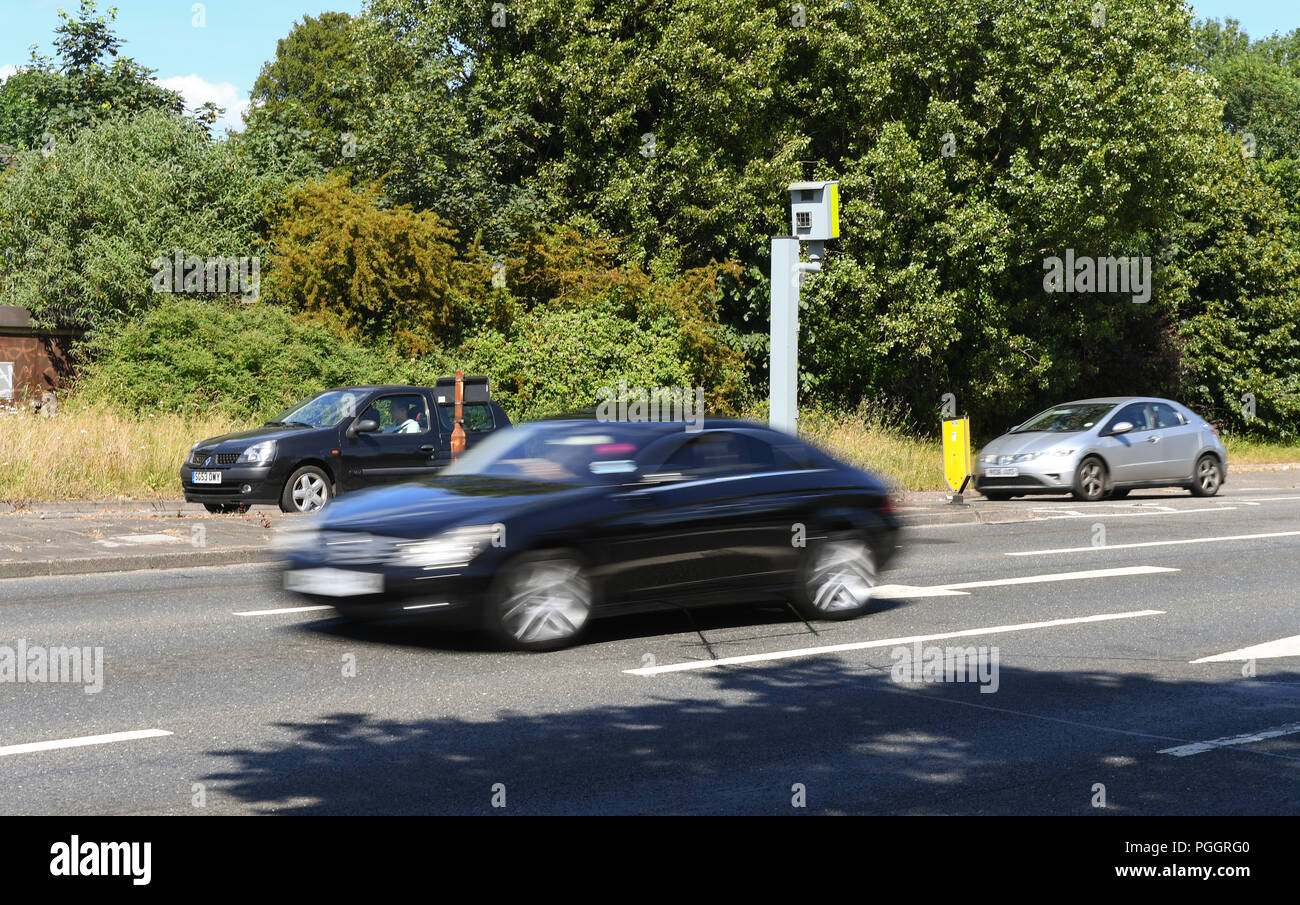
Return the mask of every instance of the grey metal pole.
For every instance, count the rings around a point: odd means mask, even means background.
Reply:
[[[799,287],[801,278],[799,271],[799,239],[791,236],[773,236],[771,242],[771,276],[769,424],[773,428],[795,436],[797,432],[797,371]]]

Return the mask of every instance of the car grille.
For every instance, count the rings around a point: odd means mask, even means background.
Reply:
[[[336,532],[323,532],[320,536],[319,554],[327,563],[345,565],[380,564],[395,562],[400,554],[399,543],[408,543],[395,538],[371,535],[366,533]]]
[[[191,467],[202,467],[216,465],[228,466],[237,463],[240,453],[219,453],[214,455],[212,448],[203,450],[197,450],[190,456],[189,463]]]

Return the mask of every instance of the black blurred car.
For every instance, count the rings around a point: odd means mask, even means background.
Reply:
[[[440,378],[434,388],[395,385],[339,387],[316,394],[259,428],[203,440],[193,446],[179,472],[186,501],[202,503],[211,512],[231,512],[255,504],[278,504],[284,512],[310,512],[320,509],[331,497],[355,489],[437,473],[451,463],[450,439],[453,426],[454,378]],[[490,399],[487,377],[465,377],[463,419],[468,449],[493,431],[511,424],[504,411]]]
[[[334,501],[312,520],[281,536],[284,587],[357,619],[421,615],[487,630],[509,648],[542,649],[562,646],[578,639],[591,617],[716,603],[790,601],[807,618],[839,619],[866,611],[879,572],[895,553],[899,526],[885,486],[877,479],[775,430],[743,422],[707,420],[691,431],[681,423],[539,422],[496,433],[435,479],[359,492]]]

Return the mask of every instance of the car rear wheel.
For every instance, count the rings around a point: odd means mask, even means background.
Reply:
[[[864,538],[855,534],[833,534],[820,543],[807,549],[799,582],[796,607],[806,618],[830,620],[849,619],[861,614],[869,607],[873,590],[879,583],[874,554]]]
[[[591,582],[575,556],[560,551],[524,555],[510,563],[498,579],[489,597],[486,615],[486,627],[496,640],[509,648],[520,650],[549,650],[569,645],[578,639],[588,624],[594,602],[594,593]]]
[[[331,496],[330,480],[323,470],[314,466],[304,466],[294,471],[283,489],[280,501],[280,508],[285,512],[313,512],[323,507]]]
[[[1107,494],[1107,472],[1104,463],[1098,458],[1094,456],[1089,456],[1080,463],[1076,470],[1072,493],[1073,497],[1078,500],[1092,502],[1101,501]]]
[[[1194,482],[1189,488],[1192,494],[1199,497],[1205,497],[1214,496],[1218,491],[1222,483],[1222,466],[1214,456],[1207,454],[1201,457],[1197,462],[1194,475]]]

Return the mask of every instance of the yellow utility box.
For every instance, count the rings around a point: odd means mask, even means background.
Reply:
[[[971,459],[969,437],[969,417],[943,420],[943,436],[942,445],[945,480],[953,492],[959,494],[964,491],[971,474]]]

